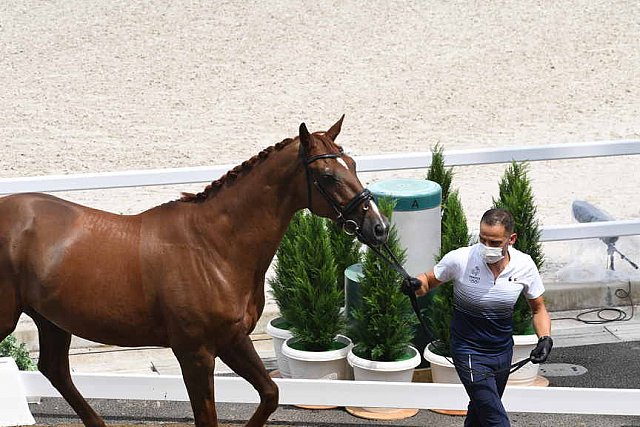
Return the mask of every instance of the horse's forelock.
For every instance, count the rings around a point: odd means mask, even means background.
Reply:
[[[319,132],[315,132],[311,135],[315,136],[315,141],[319,141],[321,143],[315,148],[319,153],[323,153],[338,154],[342,152],[342,147],[334,141],[331,138],[327,136],[327,132],[321,131]]]

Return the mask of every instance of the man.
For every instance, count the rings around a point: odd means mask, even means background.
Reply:
[[[501,209],[492,209],[484,213],[480,223],[479,244],[451,251],[430,271],[410,280],[410,284],[419,297],[442,283],[453,279],[454,287],[454,306],[451,327],[451,349],[457,372],[470,398],[465,426],[510,426],[509,420],[501,400],[509,375],[508,368],[512,359],[512,315],[514,304],[522,291],[526,297],[532,310],[534,328],[539,338],[538,346],[531,352],[532,363],[540,363],[545,361],[552,347],[550,334],[551,322],[542,297],[544,289],[540,275],[531,257],[511,247],[517,239],[513,217],[508,211]]]

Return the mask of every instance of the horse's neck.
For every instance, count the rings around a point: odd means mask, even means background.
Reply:
[[[259,274],[266,271],[295,212],[304,206],[306,191],[304,184],[304,172],[297,158],[297,145],[292,144],[281,151],[272,153],[269,157],[242,176],[238,177],[234,183],[225,185],[218,193],[202,204],[204,224],[209,236],[208,240],[216,245],[216,250],[233,263],[241,262],[244,268],[254,269]],[[304,195],[300,189],[304,187]]]

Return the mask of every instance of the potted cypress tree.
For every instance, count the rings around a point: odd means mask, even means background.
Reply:
[[[361,249],[361,245],[354,235],[350,235],[345,232],[333,221],[326,220],[327,230],[328,228],[330,242],[336,265],[338,274],[337,283],[338,288],[343,289],[345,281],[345,270],[350,266],[361,262],[362,258]]]
[[[353,310],[353,320],[348,327],[348,335],[354,340],[354,346],[349,353],[348,362],[353,367],[355,380],[411,382],[414,368],[421,362],[420,354],[411,344],[413,336],[413,325],[416,321],[409,301],[401,291],[402,277],[371,251],[367,251],[362,266],[362,275],[359,282],[361,298],[361,304]],[[347,407],[348,412],[358,416],[371,419],[397,419],[415,415],[418,409],[364,408]],[[396,229],[394,225],[390,231],[387,243],[398,260],[404,261],[405,251],[400,247]],[[393,200],[383,198],[378,201],[384,215],[391,219],[394,205]]]
[[[453,364],[446,358],[451,356],[450,347],[450,326],[453,315],[453,303],[454,295],[453,282],[450,281],[442,284],[431,292],[431,301],[424,313],[428,325],[433,333],[436,340],[425,348],[424,355],[425,359],[430,362],[433,382],[448,383],[460,383]],[[438,258],[440,259],[448,252],[469,245],[470,238],[466,220],[457,190],[450,193],[443,210],[442,225],[441,250]]]
[[[449,195],[454,174],[452,168],[446,168],[444,161],[443,146],[438,143],[431,148],[432,159],[426,176],[426,180],[434,182],[440,185],[441,189],[441,239],[440,252],[433,261],[437,262],[442,256],[442,248],[445,247],[445,231],[442,227],[445,216],[445,211],[446,205]],[[423,352],[434,337],[426,336],[421,327],[416,327],[414,343],[419,350]],[[428,313],[435,294],[433,292],[417,299],[422,313]],[[419,367],[421,368],[429,366],[425,363]],[[447,302],[441,301],[445,306]],[[427,324],[432,329],[433,325]],[[448,332],[444,333],[448,338]]]
[[[446,358],[451,356],[450,349],[450,326],[453,315],[453,282],[445,282],[429,294],[429,301],[426,308],[422,313],[436,341],[427,345],[424,351],[424,358],[430,362],[432,379],[434,382],[447,383],[460,383],[453,364]],[[427,178],[440,184],[443,192],[441,232],[441,246],[437,261],[448,252],[469,245],[470,239],[466,218],[457,190],[451,191],[451,185],[453,177],[453,168],[446,169],[444,165],[443,148],[437,144],[432,150],[432,159]]]
[[[305,216],[309,213],[305,211],[298,211],[293,217],[278,249],[275,264],[275,273],[273,278],[269,280],[272,293],[280,312],[280,316],[271,320],[267,325],[267,332],[272,338],[280,376],[284,378],[291,377],[288,360],[282,353],[282,343],[293,336],[291,329],[292,324],[285,319],[291,315],[290,310],[296,303],[293,298],[294,290],[298,283],[296,278],[300,273],[300,267],[305,260],[300,256],[307,248],[309,241],[301,238],[305,233],[309,233],[308,222]],[[332,221],[324,219],[324,221],[337,271],[336,284],[340,292],[344,282],[344,270],[350,265],[360,262],[361,258],[360,244],[355,237],[346,233]]]
[[[351,377],[346,357],[352,344],[350,339],[341,334],[344,330],[345,322],[340,308],[344,299],[342,288],[336,286],[338,278],[336,263],[331,248],[328,230],[324,219],[314,215],[304,214],[301,218],[300,228],[295,237],[295,262],[291,267],[291,276],[292,282],[288,303],[290,304],[282,314],[291,325],[293,336],[285,341],[282,346],[282,352],[288,359],[292,378],[302,378],[347,379]]]
[[[291,376],[288,360],[282,353],[282,345],[285,340],[292,337],[291,323],[286,320],[293,304],[292,299],[296,281],[295,276],[299,261],[298,248],[300,240],[298,236],[303,232],[304,211],[298,211],[294,215],[282,240],[277,251],[274,267],[275,273],[273,278],[269,279],[270,288],[279,310],[280,316],[270,320],[265,331],[272,337],[278,370],[279,377],[290,378]]]
[[[518,237],[514,245],[516,249],[531,256],[538,269],[542,267],[544,259],[540,237],[541,233],[538,220],[536,218],[537,211],[530,182],[527,163],[518,163],[514,161],[505,171],[499,185],[499,198],[492,203],[495,208],[502,208],[512,212]],[[537,343],[537,338],[532,325],[532,313],[525,297],[521,294],[514,307],[513,320],[514,350],[513,361],[518,361],[526,358]],[[538,375],[539,365],[529,363],[509,377],[509,384],[516,385],[532,385]]]

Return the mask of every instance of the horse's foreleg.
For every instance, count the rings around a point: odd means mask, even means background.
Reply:
[[[33,313],[29,313],[38,327],[40,348],[38,366],[40,371],[60,393],[78,415],[85,426],[104,427],[105,423],[99,415],[92,409],[73,384],[70,376],[68,352],[71,339],[71,334],[61,329],[40,315]]]
[[[217,426],[217,416],[215,408],[213,376],[215,360],[214,356],[205,348],[201,348],[195,351],[186,351],[173,348],[173,351],[181,367],[184,382],[187,389],[195,419],[195,425],[199,427],[209,426]]]
[[[248,427],[260,427],[264,425],[271,414],[277,409],[278,403],[278,388],[267,372],[249,337],[243,334],[236,340],[232,342],[219,352],[220,357],[232,370],[245,379],[258,391],[260,398],[260,403],[253,415],[246,425]]]

